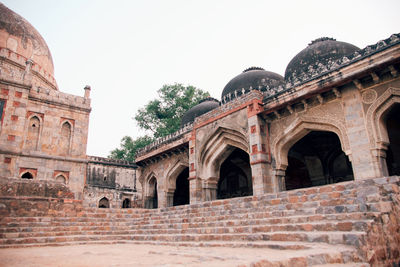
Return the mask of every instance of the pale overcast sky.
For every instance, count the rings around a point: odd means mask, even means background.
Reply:
[[[85,84],[91,85],[92,111],[90,118],[88,148],[88,155],[107,156],[112,149],[119,146],[121,138],[126,135],[134,137],[142,135],[132,118],[138,109],[157,96],[156,92],[163,84],[176,83],[190,84],[210,92],[213,97],[220,99],[223,87],[234,77],[250,66],[257,66],[283,75],[288,62],[312,40],[324,36],[351,43],[361,48],[400,32],[400,0],[324,1],[281,1],[187,0],[125,0],[102,1],[64,0],[5,0],[4,4],[28,20],[43,36],[51,50],[55,67],[55,75],[60,91],[83,96]]]

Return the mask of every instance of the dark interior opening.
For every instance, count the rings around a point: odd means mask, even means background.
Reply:
[[[26,179],[33,179],[33,175],[29,172],[24,173],[21,177],[21,178]]]
[[[189,204],[189,179],[188,181],[189,173],[189,168],[185,168],[180,174],[177,178],[176,183],[176,188],[173,199],[173,206],[184,205]]]
[[[248,196],[253,194],[252,186],[251,171],[249,156],[246,152],[240,149],[236,148],[228,157],[222,164],[220,170],[220,177],[218,182],[217,195],[217,199],[222,199],[238,197],[244,196]]]
[[[389,112],[386,116],[386,125],[390,144],[389,145],[387,152],[386,160],[388,169],[389,175],[400,175],[400,104],[396,104]]]
[[[109,201],[106,197],[102,197],[104,198],[100,199],[99,204],[99,208],[109,208]]]
[[[122,207],[123,208],[131,208],[131,203],[130,199],[126,198],[123,200]]]
[[[286,190],[289,190],[323,185],[345,181],[354,180],[351,164],[345,154],[342,150],[340,140],[336,134],[332,132],[314,131],[306,135],[291,147],[288,154],[288,166],[286,170],[285,180]]]

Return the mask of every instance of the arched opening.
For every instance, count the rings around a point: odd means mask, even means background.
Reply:
[[[236,147],[231,153],[225,160],[221,165],[220,170],[220,177],[218,182],[217,193],[217,199],[222,199],[238,197],[244,196],[248,196],[253,194],[252,186],[251,171],[249,156],[246,152]]]
[[[66,184],[66,178],[62,175],[58,175],[55,180],[57,181],[55,182]]]
[[[69,154],[70,143],[72,127],[70,123],[67,121],[62,124],[61,131],[61,135],[60,146],[61,154],[65,155]]]
[[[189,204],[189,179],[188,181],[189,173],[189,168],[185,168],[179,175],[177,178],[176,183],[176,188],[174,193],[173,202],[173,206],[184,205]]]
[[[109,208],[109,201],[106,197],[102,197],[104,198],[100,199],[99,204],[99,208]]]
[[[30,118],[28,128],[28,132],[25,144],[25,149],[29,149],[36,150],[38,144],[40,132],[40,121],[38,117],[36,116],[34,116]]]
[[[288,166],[286,170],[285,180],[286,190],[310,187],[352,180],[354,179],[351,165],[347,157],[342,150],[340,140],[336,134],[332,132],[318,131],[312,131],[297,142],[291,147],[288,153]]]
[[[386,161],[389,175],[400,175],[400,104],[396,104],[390,110],[385,117],[386,126],[389,139],[389,144],[387,152]]]
[[[34,178],[32,174],[29,172],[25,172],[21,177],[21,178],[26,179],[33,179]]]
[[[148,184],[147,195],[145,203],[145,208],[151,209],[155,209],[158,208],[158,198],[157,185],[157,181],[155,177],[153,177],[149,180]]]
[[[131,208],[131,203],[130,199],[126,198],[123,200],[122,207],[123,208]]]

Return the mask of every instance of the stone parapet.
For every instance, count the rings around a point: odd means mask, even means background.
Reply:
[[[78,110],[86,113],[90,113],[91,109],[90,104],[90,99],[62,92],[41,87],[36,87],[31,89],[28,96],[29,100],[58,106],[63,107],[74,110]]]
[[[26,62],[30,60],[32,61],[32,65],[31,72],[32,70],[33,75],[37,76],[40,80],[44,80],[48,85],[52,87],[53,90],[58,90],[56,81],[54,77],[49,73],[46,72],[41,66],[34,62],[32,60],[12,51],[8,48],[0,47],[0,60],[6,60],[10,61],[14,65],[21,69],[21,70],[25,70]]]
[[[192,131],[193,127],[193,124],[189,124],[182,127],[182,128],[175,132],[171,134],[161,138],[159,138],[154,142],[139,150],[138,151],[136,155],[137,159],[137,161],[141,161],[139,159],[146,155],[146,154],[158,149],[167,144],[169,144],[180,139],[185,136],[188,132]]]
[[[128,161],[124,160],[115,159],[107,158],[96,156],[88,156],[88,163],[98,164],[115,166],[120,167],[135,168],[133,169],[137,168],[137,165],[133,162]]]

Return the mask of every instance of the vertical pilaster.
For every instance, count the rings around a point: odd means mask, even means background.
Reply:
[[[363,111],[361,98],[358,90],[352,90],[346,94],[343,94],[343,99],[344,103],[343,108],[345,117],[347,133],[349,141],[350,151],[343,151],[349,156],[349,160],[351,161],[353,169],[354,179],[357,180],[375,177],[374,162],[370,149],[369,139],[365,127],[365,117]]]
[[[270,153],[269,144],[268,128],[264,120],[257,115],[261,108],[261,103],[255,102],[248,107],[248,116],[250,152],[250,162],[252,174],[253,190],[253,195],[260,195],[266,193],[275,191],[275,187],[273,183],[271,172],[271,157]]]
[[[192,132],[191,140],[189,142],[189,192],[190,204],[200,203],[202,200],[202,188],[201,184],[200,179],[197,175],[197,171],[196,170],[197,166],[196,161],[196,152],[195,141],[196,133],[194,129]]]

